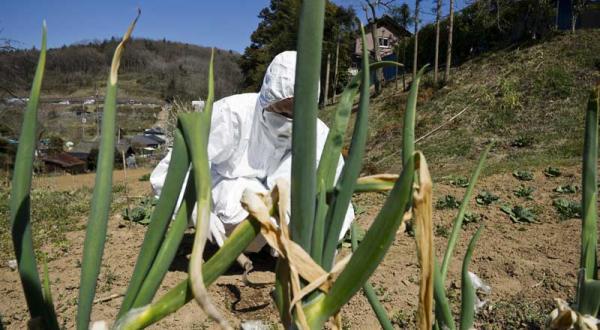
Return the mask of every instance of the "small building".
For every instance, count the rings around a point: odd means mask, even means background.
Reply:
[[[68,153],[63,152],[58,154],[50,155],[46,156],[41,159],[44,164],[44,168],[46,172],[58,172],[62,171],[67,172],[72,174],[83,173],[87,170],[87,163],[84,161]]]
[[[370,22],[364,29],[365,30],[366,46],[367,50],[372,54],[374,51],[374,45],[377,44],[382,58],[390,55],[394,53],[394,46],[397,45],[400,40],[404,38],[409,38],[413,35],[409,31],[399,25],[388,15],[384,15],[376,21],[378,41],[374,44],[371,32],[371,25],[374,23]],[[358,35],[355,39],[355,48],[354,55],[358,58],[362,58],[362,41],[359,32]]]
[[[371,32],[372,21],[365,28],[366,47],[371,58],[375,58],[374,45],[377,45],[382,60],[393,61],[397,61],[397,55],[394,50],[396,45],[405,38],[409,38],[413,35],[407,30],[399,25],[389,15],[384,15],[376,21],[378,41],[374,44]],[[352,67],[348,69],[349,74],[354,75],[358,73],[363,54],[362,49],[362,40],[358,32],[355,42],[355,49],[352,57],[353,59]],[[385,80],[390,80],[395,78],[397,71],[395,67],[386,67],[383,70]]]
[[[147,135],[154,135],[163,136],[165,135],[164,130],[160,127],[155,127],[148,129],[144,130],[144,134]]]
[[[132,147],[130,142],[125,139],[123,139],[117,143],[116,148],[120,155],[125,155],[125,157],[129,157],[136,154]]]
[[[74,146],[68,153],[70,156],[77,158],[86,163],[86,170],[91,171],[95,169],[97,153],[99,144],[97,141],[81,141]]]
[[[133,149],[139,154],[143,156],[153,154],[155,150],[157,150],[161,144],[164,144],[164,140],[159,141],[159,138],[153,135],[138,135],[131,137],[130,142]]]

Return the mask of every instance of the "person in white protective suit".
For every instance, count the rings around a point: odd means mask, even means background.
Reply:
[[[210,228],[211,240],[221,247],[227,235],[242,221],[249,215],[240,202],[244,190],[249,189],[258,192],[263,192],[273,189],[278,178],[291,179],[291,157],[292,117],[296,56],[296,51],[287,51],[277,55],[267,69],[260,92],[234,95],[214,102],[208,148],[212,180],[212,207]],[[171,155],[170,150],[153,171],[150,178],[155,193],[158,197],[162,189]],[[329,129],[321,120],[317,121],[317,161],[319,160]],[[344,236],[354,217],[354,211],[350,204],[339,239]],[[246,252],[258,252],[266,243],[260,235],[246,250]],[[344,161],[340,155],[336,176],[339,176]],[[193,221],[197,220],[194,214]]]

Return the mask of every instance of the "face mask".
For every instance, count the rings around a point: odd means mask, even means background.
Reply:
[[[291,139],[292,131],[292,119],[291,119],[279,114],[267,111],[263,111],[263,124],[265,127],[278,141],[283,142],[287,140]]]

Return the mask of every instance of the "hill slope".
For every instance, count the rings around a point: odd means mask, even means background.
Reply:
[[[476,58],[455,69],[451,84],[435,91],[431,87],[431,77],[425,77],[420,89],[417,116],[416,136],[420,137],[447,121],[462,110],[467,109],[462,115],[432,135],[418,143],[418,148],[423,150],[433,169],[432,173],[438,177],[450,174],[466,174],[471,171],[482,149],[493,139],[497,143],[491,154],[486,169],[487,173],[543,166],[580,163],[583,144],[584,112],[590,87],[600,79],[600,30],[588,30],[570,34],[558,35],[547,41],[527,48],[507,49]],[[365,172],[398,172],[401,147],[402,116],[406,102],[406,94],[390,86],[379,96],[372,100],[370,134]]]
[[[207,94],[207,75],[211,48],[163,40],[134,39],[127,46],[120,68],[120,96],[160,100],[176,97],[184,99],[194,99]],[[49,96],[72,97],[89,97],[97,91],[103,93],[113,53],[118,43],[116,38],[110,40],[96,41],[81,45],[73,45],[49,50],[48,54],[42,94],[45,98]],[[25,96],[32,81],[39,51],[34,50],[19,50],[15,51],[0,52],[0,98],[12,94]],[[215,90],[218,97],[234,94],[239,90],[241,75],[237,62],[240,55],[232,51],[215,50]]]

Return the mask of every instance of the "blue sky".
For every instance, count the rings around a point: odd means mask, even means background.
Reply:
[[[143,37],[155,39],[165,39],[244,52],[244,48],[250,44],[250,36],[260,22],[257,16],[261,9],[269,5],[269,0],[108,0],[1,0],[0,5],[0,38],[8,38],[20,42],[14,45],[20,48],[28,48],[39,45],[42,19],[46,19],[48,27],[48,39],[49,47],[56,47],[82,41],[108,38],[112,36],[121,36],[136,12],[136,7],[141,7],[142,15],[134,33],[134,37]],[[423,0],[421,13],[430,13],[434,0]],[[360,0],[333,0],[344,7],[358,4]],[[422,16],[425,21],[431,21],[434,17],[426,14]],[[358,16],[363,19],[364,13],[356,6]],[[458,7],[464,6],[464,0],[458,0]],[[408,4],[413,6],[413,0]]]

